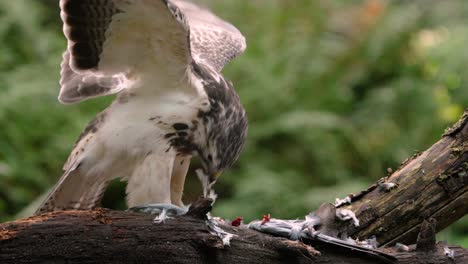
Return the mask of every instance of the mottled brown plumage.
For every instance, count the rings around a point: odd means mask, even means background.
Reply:
[[[68,47],[63,57],[60,83],[61,87],[59,99],[62,103],[76,103],[90,98],[117,93],[117,99],[91,122],[80,136],[64,167],[64,174],[39,209],[38,213],[62,209],[90,209],[100,201],[109,181],[115,178],[127,180],[127,202],[131,206],[153,203],[170,203],[181,206],[184,181],[192,156],[199,156],[203,164],[204,175],[210,183],[224,170],[230,167],[237,158],[245,141],[247,126],[246,114],[231,83],[225,80],[220,72],[225,64],[244,51],[246,46],[244,37],[235,27],[192,3],[180,0],[60,0],[61,16],[64,23],[64,33],[68,41]]]

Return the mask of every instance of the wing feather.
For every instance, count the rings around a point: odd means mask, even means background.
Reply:
[[[206,66],[218,72],[230,61],[245,50],[245,39],[235,27],[216,16],[209,11],[190,2],[179,0],[60,0],[61,16],[64,23],[64,33],[68,40],[68,48],[62,64],[61,90],[59,100],[64,103],[74,103],[94,97],[116,93],[125,88],[129,88],[142,82],[151,83],[156,79],[164,84],[164,81],[173,82],[182,78],[192,61]]]
[[[71,69],[78,71],[93,69],[97,68],[99,60],[99,56],[102,51],[102,47],[105,40],[105,33],[111,22],[114,15],[119,12],[112,0],[60,0],[61,16],[64,23],[63,29],[64,33],[68,40],[68,50],[71,56],[70,65]]]
[[[167,76],[172,72],[171,79],[180,79],[190,61],[190,55],[188,37],[188,29],[183,16],[179,10],[168,2],[161,0],[60,0],[61,14],[64,25],[64,33],[68,41],[67,50],[64,54],[62,65],[61,89],[59,99],[63,103],[73,103],[95,97],[116,93],[125,88],[129,88],[138,79],[144,79],[148,76]]]
[[[78,167],[66,171],[50,192],[39,208],[37,210],[35,214],[39,214],[53,211],[74,209],[77,210],[88,210],[93,208],[100,202],[109,183],[109,181],[105,181],[103,177],[90,177],[90,175],[83,175],[83,174]]]
[[[71,69],[70,64],[70,54],[68,51],[64,53],[61,68],[61,75],[60,84],[61,88],[58,99],[61,103],[70,104],[78,102],[82,100],[104,95],[112,94],[116,93],[125,88],[125,79],[123,75],[105,76],[100,76],[92,72],[77,72]]]
[[[209,66],[218,72],[220,72],[224,66],[236,57],[244,52],[246,48],[246,42],[245,38],[238,29],[231,24],[223,20],[208,10],[188,1],[176,0],[170,0],[178,6],[188,22],[190,29],[190,35],[191,55],[196,62]]]

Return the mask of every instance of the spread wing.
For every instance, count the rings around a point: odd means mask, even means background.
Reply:
[[[195,62],[210,66],[219,73],[224,66],[237,56],[244,52],[246,48],[246,41],[244,37],[238,29],[229,23],[221,19],[206,9],[200,7],[190,2],[179,0],[172,0],[180,9],[188,22],[190,29],[190,36],[191,54]]]
[[[142,82],[153,82],[154,78],[174,80],[180,80],[192,61],[203,64],[218,72],[231,60],[243,51],[246,46],[244,38],[236,28],[205,9],[199,7],[192,3],[179,0],[60,0],[61,16],[64,23],[64,33],[68,41],[68,46],[62,63],[61,88],[59,100],[64,103],[73,103],[94,97],[116,93],[135,84]]]

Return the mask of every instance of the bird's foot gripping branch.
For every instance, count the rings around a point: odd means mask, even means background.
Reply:
[[[171,204],[148,204],[148,205],[132,207],[128,209],[129,211],[145,213],[155,215],[154,223],[163,223],[168,219],[186,214],[188,212],[188,208],[181,207]]]

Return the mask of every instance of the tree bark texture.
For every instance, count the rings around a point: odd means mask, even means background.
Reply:
[[[348,209],[355,213],[360,222],[358,228],[351,225],[336,226],[337,230],[361,239],[375,236],[380,244],[389,246],[395,243],[417,243],[417,246],[383,247],[378,249],[396,258],[385,262],[371,255],[359,251],[314,240],[298,242],[250,230],[244,226],[238,227],[223,225],[225,231],[235,234],[230,246],[224,246],[220,238],[210,233],[206,223],[206,214],[211,208],[206,199],[194,205],[187,215],[168,220],[161,224],[153,223],[153,216],[139,213],[98,209],[90,211],[66,211],[49,213],[0,224],[0,263],[237,263],[435,263],[468,263],[468,249],[434,242],[436,233],[468,213],[468,111],[459,122],[445,133],[442,139],[424,152],[403,163],[401,167],[391,175],[379,181],[366,190],[347,197],[351,204],[340,205],[338,209]],[[329,219],[330,225],[323,229],[327,231],[334,227],[334,219]],[[320,208],[315,212],[320,216]],[[320,207],[326,209],[331,205]]]
[[[318,243],[313,244],[314,248],[302,243],[261,233],[242,227],[232,227],[224,226],[224,229],[236,235],[232,240],[230,246],[224,246],[219,238],[209,233],[204,219],[190,215],[168,220],[161,224],[153,224],[153,216],[147,214],[101,209],[90,211],[77,211],[55,212],[3,224],[0,227],[0,263],[236,263],[346,263],[355,264],[386,263],[366,255],[330,245]],[[468,250],[458,247],[447,247],[453,251],[453,259],[444,254],[444,244],[439,244],[429,251],[398,252],[394,249],[386,249],[387,253],[394,255],[397,259],[396,263],[429,263],[468,263]]]
[[[360,226],[348,231],[351,236],[363,239],[375,235],[380,245],[392,245],[397,242],[410,244],[415,243],[422,221],[426,219],[433,218],[437,220],[436,232],[442,230],[468,213],[468,111],[465,111],[464,115],[453,127],[449,128],[440,140],[427,150],[416,155],[403,163],[399,169],[389,176],[382,179],[367,190],[358,194],[348,196],[353,203],[342,207],[354,212],[360,221]],[[394,189],[387,184],[395,184]]]

